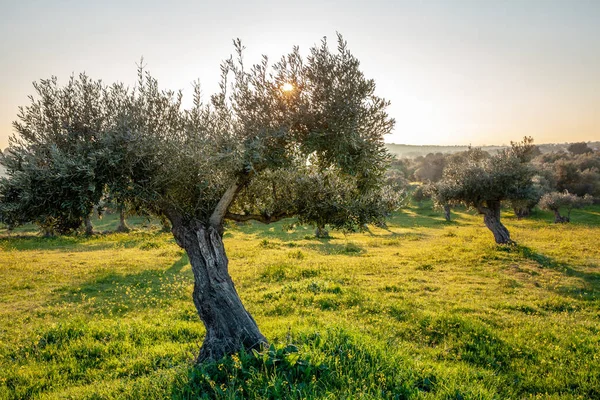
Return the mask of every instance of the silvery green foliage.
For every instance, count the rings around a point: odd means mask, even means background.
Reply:
[[[429,183],[429,182],[433,183],[439,181],[442,177],[443,172],[448,156],[441,153],[430,153],[425,156],[419,156],[414,161],[415,166],[414,177],[418,181]]]
[[[555,222],[570,222],[570,214],[573,208],[581,208],[592,203],[593,198],[588,194],[582,197],[572,194],[567,191],[562,192],[555,192],[547,193],[541,197],[539,204],[540,208],[555,212]],[[567,212],[566,216],[561,215],[561,210]]]
[[[525,197],[513,199],[510,200],[510,204],[518,218],[522,218],[528,216],[533,209],[539,202],[543,195],[551,191],[551,186],[549,181],[542,175],[536,175],[532,179],[532,185],[531,190],[527,191]]]
[[[242,190],[226,218],[242,221],[252,219],[268,222],[286,217],[295,216],[299,222],[320,226],[329,225],[333,228],[348,231],[362,230],[367,223],[383,224],[386,217],[401,205],[403,193],[380,181],[381,186],[373,186],[361,191],[358,177],[342,173],[337,169],[320,170],[316,167],[308,165],[274,171],[268,170],[258,176]]]
[[[35,84],[36,96],[31,98],[31,105],[21,110],[5,162],[9,177],[0,184],[1,219],[12,224],[48,218],[81,221],[106,192],[138,209],[184,224],[192,220],[208,225],[217,214],[217,224],[222,224],[222,218],[256,219],[268,222],[288,215],[298,215],[308,221],[315,219],[297,199],[311,197],[310,190],[345,191],[343,198],[357,200],[340,208],[336,221],[343,219],[343,213],[359,223],[381,218],[381,213],[360,208],[382,202],[373,198],[381,186],[388,157],[382,137],[391,131],[394,122],[386,113],[388,102],[374,94],[376,84],[363,76],[357,60],[349,51],[344,40],[339,35],[337,51],[331,52],[325,39],[304,58],[297,48],[271,65],[265,56],[258,65],[246,66],[240,40],[234,41],[235,55],[221,65],[220,91],[206,100],[202,96],[199,85],[195,86],[193,107],[183,110],[181,92],[161,90],[157,82],[140,63],[137,86],[130,90],[121,84],[107,85],[81,75],[60,88],[55,78]],[[278,185],[291,187],[273,190],[269,183],[276,179]],[[323,185],[302,185],[307,179],[315,179]],[[292,83],[293,91],[283,91],[283,83]]]
[[[579,196],[583,196],[589,194],[596,197],[600,197],[600,152],[586,152],[581,154],[561,153],[547,153],[537,157],[534,161],[542,173],[551,184],[555,191],[561,192],[566,190]]]
[[[529,151],[531,144],[530,138],[526,138],[524,142],[513,143],[511,148],[491,156],[487,153],[477,148],[471,148],[465,153],[452,156],[445,168],[442,180],[436,184],[434,190],[436,202],[440,204],[456,204],[461,203],[477,209],[485,207],[488,202],[500,202],[506,200],[512,200],[527,199],[535,189],[532,181],[535,171],[529,162]]]
[[[0,161],[6,169],[7,177],[0,179],[0,220],[12,226],[27,222],[36,222],[47,231],[69,232],[78,228],[102,195],[104,184],[96,175],[97,161],[96,155],[100,147],[101,137],[112,124],[111,110],[105,106],[109,90],[99,81],[93,81],[83,74],[77,78],[73,76],[64,87],[59,87],[56,77],[34,83],[36,95],[30,97],[31,105],[19,109],[18,121],[13,124],[16,134],[12,137],[4,158]]]

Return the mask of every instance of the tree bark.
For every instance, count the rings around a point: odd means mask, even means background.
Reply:
[[[555,220],[554,222],[557,223],[566,223],[570,222],[570,216],[562,216],[559,211],[558,209],[556,210],[554,210]]]
[[[117,232],[129,232],[130,230],[126,223],[125,215],[125,211],[123,206],[118,206],[119,214],[119,224],[117,228],[116,229]]]
[[[268,342],[260,331],[255,321],[244,307],[228,272],[228,262],[220,232],[212,226],[206,227],[197,221],[184,225],[172,220],[173,227],[172,231],[178,244],[185,249],[188,255],[194,276],[193,300],[199,315],[206,329],[206,336],[197,359],[198,363],[208,360],[217,360],[225,356],[239,351],[243,348],[248,350],[261,347]]]
[[[493,234],[497,244],[510,244],[515,243],[510,239],[510,234],[506,227],[500,222],[500,208],[501,204],[500,201],[486,201],[486,207],[482,206],[478,206],[478,212],[484,216],[484,222],[486,226]]]
[[[443,206],[444,212],[444,216],[446,221],[450,222],[451,221],[451,217],[450,210],[451,212],[450,205],[446,204]]]
[[[518,220],[520,220],[530,215],[531,211],[529,208],[525,207],[514,207],[513,210]]]
[[[325,229],[325,225],[317,225],[315,233],[315,236],[318,238],[329,238],[329,232]]]
[[[85,229],[85,235],[87,235],[89,236],[94,234],[93,225],[92,225],[90,215],[86,216],[84,221]]]

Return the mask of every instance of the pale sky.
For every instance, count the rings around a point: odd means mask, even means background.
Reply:
[[[191,98],[192,81],[199,79],[207,96],[216,90],[220,62],[232,52],[232,39],[239,37],[247,48],[246,61],[255,63],[263,53],[275,60],[298,44],[302,53],[326,35],[334,45],[336,30],[343,34],[353,52],[359,59],[366,76],[376,80],[378,94],[392,101],[389,112],[397,121],[394,133],[386,138],[387,142],[411,144],[503,144],[529,134],[539,143],[600,140],[600,0],[540,0],[352,1],[305,0],[300,2],[224,0],[218,1],[189,0],[171,1],[0,0],[0,148],[6,147],[18,106],[28,104],[27,95],[34,93],[30,82],[55,75],[64,83],[72,73],[86,72],[92,77],[107,82],[120,81],[134,85],[137,61],[143,56],[149,69],[163,88],[180,89]]]

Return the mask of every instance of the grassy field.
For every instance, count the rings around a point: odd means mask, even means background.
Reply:
[[[244,303],[274,346],[259,354],[239,354],[221,362],[194,368],[191,362],[203,340],[203,329],[191,301],[192,277],[187,257],[168,234],[138,218],[133,233],[44,239],[27,229],[9,235],[0,229],[0,399],[232,398],[425,399],[587,399],[600,398],[600,206],[574,211],[571,224],[554,225],[550,214],[538,212],[530,219],[518,221],[507,211],[502,217],[519,247],[497,247],[479,217],[463,210],[453,213],[455,221],[447,224],[438,212],[414,206],[395,214],[387,229],[371,228],[370,232],[346,235],[335,231],[329,240],[315,240],[312,228],[300,226],[285,232],[282,224],[231,226],[225,235],[231,273]],[[117,224],[114,218],[105,218],[95,227],[102,232]]]

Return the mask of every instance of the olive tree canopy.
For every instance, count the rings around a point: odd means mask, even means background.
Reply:
[[[267,342],[241,301],[228,272],[228,263],[222,239],[225,220],[272,222],[292,215],[306,221],[320,220],[339,226],[350,224],[360,225],[381,218],[381,213],[368,208],[376,204],[382,212],[387,207],[379,200],[388,156],[382,137],[391,131],[394,122],[386,113],[387,101],[375,95],[375,82],[364,76],[342,37],[338,36],[337,51],[331,51],[325,39],[304,58],[297,48],[271,65],[265,56],[258,65],[246,66],[240,41],[234,41],[235,55],[221,65],[220,91],[205,101],[197,84],[192,108],[183,110],[181,92],[164,91],[140,65],[138,85],[130,91],[121,84],[107,85],[80,75],[74,85],[91,84],[72,94],[68,85],[62,88],[52,79],[43,87],[37,87],[31,105],[22,109],[6,159],[8,178],[0,183],[0,218],[17,224],[43,216],[77,220],[85,217],[107,187],[135,207],[170,220],[175,241],[188,253],[195,280],[193,300],[206,329],[206,336],[198,360],[216,359],[245,347],[252,348]],[[327,207],[310,207],[305,200],[319,191],[337,191],[342,192],[336,214],[330,215]]]
[[[562,192],[553,192],[547,193],[541,197],[539,204],[540,208],[554,212],[555,218],[555,223],[566,223],[570,222],[570,215],[573,208],[581,208],[592,203],[592,197],[588,194],[582,197],[577,196],[566,191]],[[566,210],[567,214],[562,216],[560,212],[561,209]]]

